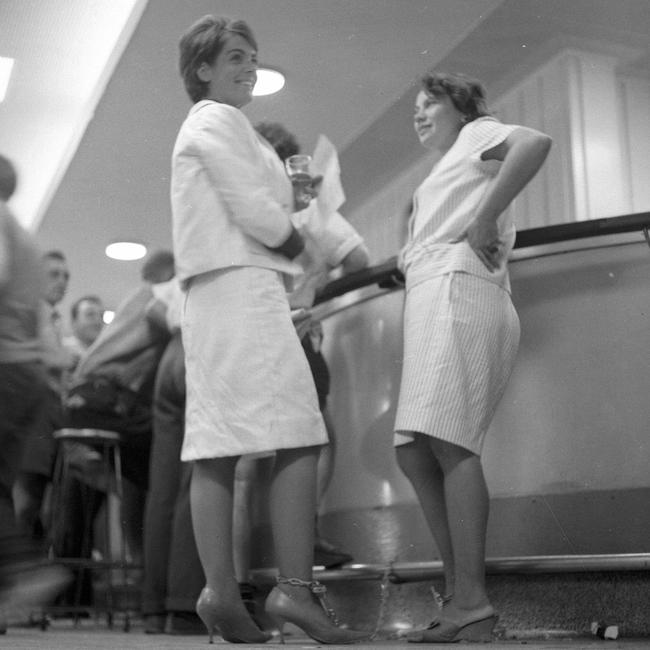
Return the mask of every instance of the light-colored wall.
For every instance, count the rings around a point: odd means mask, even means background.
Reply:
[[[650,337],[647,279],[650,275],[650,252],[641,234],[610,236],[600,249],[584,242],[582,250],[559,254],[559,245],[549,246],[546,254],[520,259],[511,263],[513,301],[521,319],[522,337],[515,369],[488,433],[483,457],[486,479],[496,506],[489,541],[492,554],[596,553],[646,551],[650,519],[638,496],[648,487],[650,384],[647,360]],[[324,319],[325,352],[333,376],[329,407],[337,434],[335,473],[320,510],[334,519],[342,513],[392,508],[399,528],[414,525],[409,508],[418,504],[414,492],[397,465],[391,441],[401,374],[402,346],[402,290],[379,294],[375,297]],[[431,543],[424,523],[411,529],[412,560],[430,559]],[[589,503],[598,503],[597,517]]]
[[[640,234],[602,240],[577,246],[580,252],[559,252],[568,248],[555,246],[534,258],[519,250],[511,266],[513,299],[522,323],[522,338],[516,368],[487,438],[484,460],[490,493],[509,507],[518,499],[542,499],[552,518],[558,520],[547,497],[567,498],[567,508],[581,508],[585,493],[608,495],[598,516],[577,523],[572,548],[608,553],[605,531],[616,525],[618,511],[648,484],[647,472],[650,375],[646,365],[649,336],[647,279],[650,275],[650,253]],[[650,83],[644,78],[619,76],[610,58],[563,50],[496,99],[495,106],[501,119],[541,129],[554,137],[554,148],[543,170],[513,206],[519,229],[649,210],[650,130]],[[324,320],[325,352],[333,377],[330,408],[339,439],[334,477],[322,507],[325,514],[348,510],[411,506],[417,502],[411,487],[397,467],[392,446],[392,429],[401,374],[403,291],[395,291],[343,310]],[[376,262],[396,253],[404,237],[404,210],[415,187],[428,172],[431,162],[423,157],[348,216],[366,239]],[[541,554],[548,534],[548,521],[506,512],[508,529],[497,533],[511,540],[530,539],[532,544],[517,553]],[[629,524],[647,531],[648,518]],[[594,119],[601,106],[610,121]],[[340,305],[349,304],[352,296],[345,296]]]
[[[625,166],[625,173],[630,179],[628,190],[630,203],[632,212],[650,211],[650,70],[645,74],[625,75],[621,77],[620,81],[624,121],[623,132],[626,155],[624,162]]]
[[[519,230],[581,220],[594,219],[650,210],[650,110],[650,73],[632,75],[619,73],[621,58],[614,54],[564,48],[549,57],[533,71],[493,100],[491,109],[502,122],[519,124],[544,131],[553,138],[552,150],[542,170],[511,206]],[[414,189],[430,170],[431,160],[425,156],[405,170],[399,170],[394,179],[347,215],[367,240],[375,262],[389,257],[399,248],[404,234],[404,213]]]

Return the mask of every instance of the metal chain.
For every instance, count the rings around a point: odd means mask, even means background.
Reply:
[[[288,584],[292,586],[296,586],[308,588],[318,599],[323,609],[334,625],[339,626],[339,620],[334,610],[330,607],[326,597],[327,588],[323,584],[316,580],[306,581],[296,578],[288,578],[281,576],[277,576],[276,580],[278,584]]]
[[[383,572],[381,579],[380,586],[379,607],[375,626],[373,632],[370,637],[370,640],[376,640],[380,630],[384,618],[389,595],[389,587],[390,577],[392,573],[393,563],[391,562],[386,567]]]

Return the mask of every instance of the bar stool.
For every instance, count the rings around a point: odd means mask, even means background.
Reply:
[[[53,539],[57,524],[57,514],[65,505],[62,494],[62,489],[68,478],[72,476],[107,494],[104,510],[103,543],[105,557],[103,559],[60,557],[53,553],[53,560],[64,565],[79,569],[74,581],[75,591],[73,606],[53,607],[48,610],[54,613],[63,609],[67,612],[73,612],[76,624],[80,615],[91,610],[97,616],[102,611],[106,612],[109,628],[113,625],[114,614],[118,611],[124,612],[124,631],[130,630],[130,616],[126,603],[129,567],[127,562],[125,521],[122,512],[123,494],[121,451],[121,438],[118,432],[99,429],[81,429],[65,428],[54,432],[54,438],[57,442],[57,451],[52,484],[52,525]],[[82,443],[99,452],[100,471],[90,478],[74,467],[66,450],[66,443]],[[104,573],[106,578],[106,597],[104,606],[96,602],[91,606],[80,605],[85,571]],[[114,550],[111,532],[111,514],[107,497],[112,493],[116,494],[118,517],[120,523],[119,548]],[[82,548],[90,551],[93,529],[92,517],[87,517],[83,532]],[[119,569],[121,591],[125,602],[123,607],[119,606],[113,582],[114,569]],[[88,508],[90,504],[86,501],[82,507]]]

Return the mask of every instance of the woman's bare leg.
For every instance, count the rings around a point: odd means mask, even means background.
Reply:
[[[466,612],[489,608],[490,604],[485,587],[485,554],[487,527],[489,508],[489,498],[481,463],[479,456],[459,446],[431,437],[429,443],[444,475],[445,494],[449,529],[453,549],[455,573],[454,598],[445,611],[445,616],[452,619],[456,617],[460,619]]]
[[[239,461],[236,468],[234,479],[233,512],[233,553],[235,573],[238,583],[247,583],[249,578],[251,546],[252,514],[251,502],[253,491],[258,487],[257,468],[258,459],[243,456]]]
[[[207,586],[226,596],[239,595],[233,560],[233,495],[234,473],[238,457],[197,460],[193,467],[190,492],[193,528],[199,556],[204,570]]]
[[[250,616],[241,598],[234,566],[233,551],[233,505],[234,475],[237,457],[197,461],[194,465],[190,493],[193,525],[198,552],[206,578],[206,585],[197,602],[197,612],[205,624],[211,639],[216,625],[221,635],[227,641],[250,643],[263,643],[271,637],[259,629]]]
[[[320,446],[299,448],[277,451],[270,491],[270,513],[274,544],[280,575],[307,581],[312,580],[314,536],[314,522],[316,510],[317,464]]]
[[[445,495],[444,475],[442,469],[429,444],[429,437],[416,433],[414,442],[396,447],[397,460],[402,470],[411,483],[421,506],[427,523],[436,543],[443,565],[445,580],[443,595],[449,595],[454,592],[455,568]]]

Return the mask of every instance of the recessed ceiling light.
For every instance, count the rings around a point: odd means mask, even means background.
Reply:
[[[9,83],[14,63],[14,59],[5,57],[0,57],[0,102],[4,101]]]
[[[254,88],[253,93],[254,96],[260,96],[274,94],[283,88],[285,84],[285,77],[281,72],[267,67],[259,67],[257,70],[257,81]]]
[[[105,252],[107,256],[113,259],[127,261],[137,260],[143,258],[147,252],[146,246],[142,244],[133,242],[114,242],[106,247]]]

